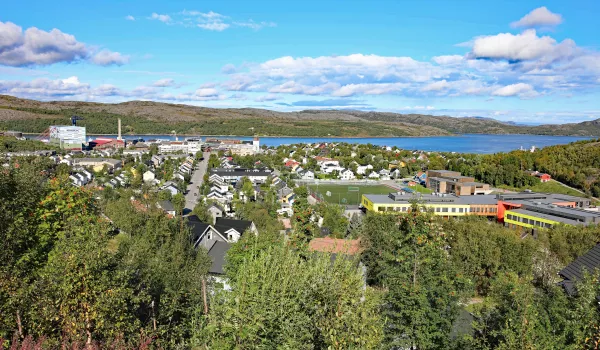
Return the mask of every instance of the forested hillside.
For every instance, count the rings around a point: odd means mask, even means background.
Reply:
[[[474,176],[481,181],[488,183],[494,186],[505,185],[517,188],[534,185],[540,181],[536,178],[528,175],[525,171],[532,170],[548,173],[554,178],[559,181],[581,190],[595,197],[600,196],[600,140],[585,140],[563,145],[549,146],[533,152],[523,151],[515,151],[507,153],[499,153],[491,155],[467,155],[447,154],[450,159],[447,169],[459,171],[465,175]]]
[[[233,135],[304,136],[310,137],[337,136],[356,137],[429,136],[468,133],[491,134],[532,134],[555,135],[600,136],[600,121],[558,125],[545,125],[533,127],[511,125],[487,118],[468,117],[460,118],[441,116],[336,110],[310,110],[295,112],[281,112],[249,108],[234,109],[228,108],[221,109],[143,101],[136,101],[114,104],[83,102],[41,102],[0,95],[0,129],[13,129],[25,132],[42,133],[50,124],[66,125],[73,114],[81,115],[86,119],[79,123],[88,128],[88,133],[107,134],[116,134],[116,118],[122,118],[124,132],[139,134],[164,134],[175,130],[178,134]]]

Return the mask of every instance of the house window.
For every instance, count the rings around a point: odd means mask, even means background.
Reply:
[[[452,209],[451,212],[455,213],[456,212],[456,208],[452,207],[454,208],[450,208]]]
[[[448,208],[447,207],[443,207],[445,208],[442,208],[442,212],[448,212]]]
[[[459,208],[459,213],[463,213],[463,208]]]

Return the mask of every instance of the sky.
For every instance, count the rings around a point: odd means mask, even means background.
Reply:
[[[72,100],[116,103],[133,100],[147,100],[222,108],[249,107],[288,111],[311,109],[346,109],[441,115],[489,117],[504,121],[533,124],[578,122],[600,118],[600,20],[600,1],[470,1],[429,0],[425,1],[311,1],[161,1],[149,0],[113,1],[7,1],[0,12],[0,93],[38,100]]]

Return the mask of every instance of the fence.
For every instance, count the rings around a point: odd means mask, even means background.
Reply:
[[[315,184],[324,185],[379,185],[380,183],[379,181],[370,179],[354,180],[349,180],[327,179],[321,179],[309,180],[295,179],[294,182],[299,185],[317,185]]]

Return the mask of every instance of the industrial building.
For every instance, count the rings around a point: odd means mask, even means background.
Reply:
[[[86,127],[70,126],[50,126],[49,131],[49,143],[58,146],[62,149],[75,150],[81,150],[83,146],[86,142]]]
[[[445,170],[428,170],[426,176],[426,186],[436,193],[440,193],[453,194],[458,196],[479,195],[491,193],[490,186],[487,184],[476,182],[474,177],[462,176],[460,172]]]

